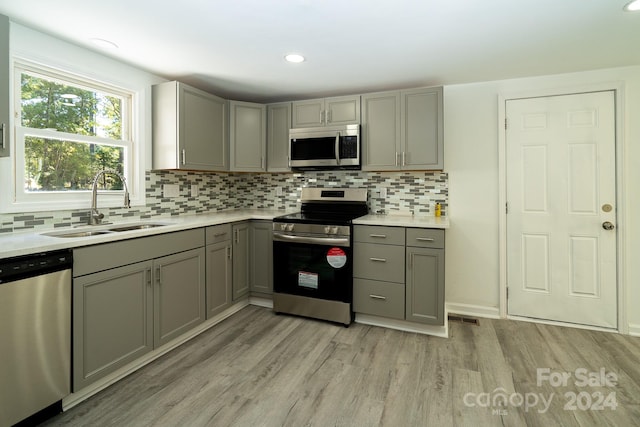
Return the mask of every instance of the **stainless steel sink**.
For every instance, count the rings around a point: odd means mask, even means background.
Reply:
[[[148,223],[144,224],[136,224],[113,227],[108,228],[109,231],[121,232],[126,231],[140,230],[147,229],[163,226],[167,224],[151,223]]]
[[[112,232],[105,230],[93,230],[89,231],[80,231],[66,232],[62,232],[42,233],[45,235],[53,237],[66,238],[70,238],[87,237],[99,235],[109,234]]]
[[[143,230],[167,225],[168,224],[156,223],[132,223],[134,224],[112,225],[108,227],[101,227],[98,229],[88,229],[69,231],[58,231],[43,233],[42,234],[47,236],[61,238],[76,238],[96,236],[111,234],[115,232],[121,232]]]

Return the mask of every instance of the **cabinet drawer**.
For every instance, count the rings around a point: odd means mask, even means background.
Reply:
[[[405,235],[403,227],[371,226],[356,225],[354,228],[354,241],[359,242],[383,244],[394,245],[405,245]]]
[[[405,277],[405,246],[383,245],[364,243],[356,243],[354,246],[354,268],[353,273],[354,277],[393,282],[404,283]]]
[[[404,284],[361,279],[355,278],[353,285],[353,307],[355,312],[380,316],[398,319],[404,319],[405,309],[405,288]]]
[[[438,229],[410,228],[406,228],[406,245],[412,247],[417,247],[434,248],[439,249],[444,248],[444,230]]]
[[[231,224],[221,224],[221,225],[206,227],[206,243],[207,245],[221,242],[226,241],[231,239]]]

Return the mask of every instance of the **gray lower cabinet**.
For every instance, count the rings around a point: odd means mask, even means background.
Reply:
[[[230,306],[232,302],[232,245],[231,241],[232,229],[230,224],[223,224],[223,225],[208,227],[206,231],[206,298],[207,302],[206,307],[206,312],[207,320],[220,313]]]
[[[272,294],[273,290],[273,268],[272,221],[261,221],[255,220],[251,221],[250,246],[250,290],[252,294]]]
[[[248,295],[249,291],[249,286],[250,274],[249,270],[250,252],[250,226],[248,221],[232,224],[233,238],[232,246],[233,250],[232,261],[233,268],[232,289],[232,300],[235,301]]]
[[[83,388],[185,332],[204,320],[205,314],[205,234],[203,229],[190,230],[79,248],[74,250],[73,287],[73,391]]]
[[[354,229],[354,312],[435,325],[444,325],[444,230],[415,228],[371,226],[356,225]]]
[[[155,282],[154,293],[154,347],[158,347],[183,334],[205,320],[205,264],[206,260],[204,247],[167,256],[154,260],[154,278]]]
[[[153,299],[152,278],[153,264],[151,260],[79,277],[73,279],[73,390],[77,391],[143,355],[153,349]]]

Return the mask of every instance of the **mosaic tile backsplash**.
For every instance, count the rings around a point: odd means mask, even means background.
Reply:
[[[435,204],[440,203],[442,207],[442,216],[446,215],[448,204],[448,175],[443,172],[390,172],[326,171],[298,173],[264,174],[214,173],[174,171],[147,171],[146,176],[146,205],[130,208],[106,208],[101,210],[105,215],[105,220],[116,222],[120,221],[167,217],[185,214],[191,214],[244,208],[249,209],[273,209],[292,210],[299,209],[301,188],[305,186],[314,187],[334,187],[365,188],[369,189],[369,208],[372,213],[412,213],[416,215],[433,215]],[[0,233],[6,233],[56,228],[87,223],[90,200],[88,196],[87,209],[81,210],[15,214],[0,214]],[[162,190],[165,184],[179,185],[179,197],[164,198]],[[191,197],[191,187],[194,183],[198,185],[199,193],[196,197]],[[379,191],[386,188],[386,197],[381,197]]]

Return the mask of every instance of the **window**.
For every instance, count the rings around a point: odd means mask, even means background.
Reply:
[[[86,207],[94,178],[99,171],[112,170],[124,176],[128,184],[132,182],[133,153],[131,109],[133,93],[104,84],[46,68],[25,63],[17,63],[14,69],[15,97],[15,135],[16,147],[14,185],[14,202],[27,206],[31,205],[54,204],[54,209]],[[102,205],[109,205],[109,195],[122,200],[123,184],[115,174],[103,174],[100,183]]]

